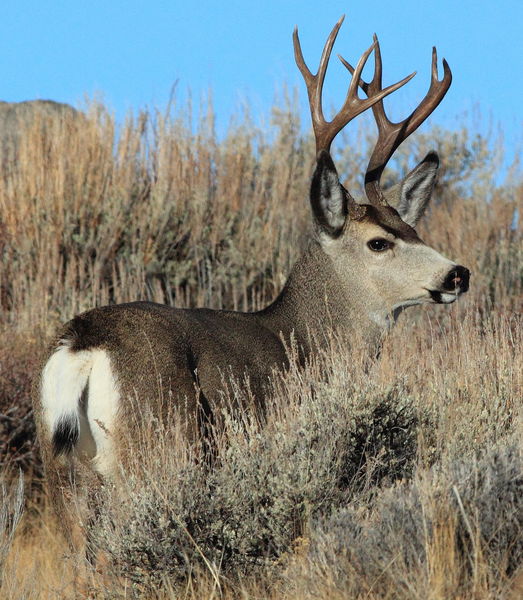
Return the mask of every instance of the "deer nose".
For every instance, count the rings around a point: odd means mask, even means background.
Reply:
[[[469,286],[470,271],[465,267],[458,265],[450,271],[445,279],[443,286],[446,291],[458,291],[462,293],[466,292],[468,290]]]

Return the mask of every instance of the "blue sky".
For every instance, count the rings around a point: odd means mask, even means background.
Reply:
[[[129,109],[149,105],[164,106],[175,81],[182,96],[190,89],[196,100],[211,88],[219,126],[222,131],[243,101],[249,100],[254,115],[265,115],[285,83],[292,87],[298,84],[304,108],[306,93],[293,59],[291,36],[294,26],[298,25],[305,58],[314,71],[326,36],[341,14],[347,14],[333,56],[338,52],[353,63],[371,43],[374,31],[380,38],[384,62],[384,84],[392,83],[416,69],[417,75],[392,103],[392,115],[399,117],[418,102],[429,85],[431,47],[436,44],[440,57],[446,57],[454,74],[453,85],[433,120],[453,128],[465,112],[479,104],[484,120],[503,128],[512,153],[521,141],[522,119],[520,106],[523,95],[523,0],[441,0],[437,2],[364,0],[352,1],[275,0],[214,2],[207,0],[192,2],[150,0],[146,2],[113,0],[82,2],[20,0],[3,4],[0,25],[0,99],[14,101],[36,98],[49,98],[78,105],[86,95],[101,93],[108,106],[120,117]],[[327,105],[341,103],[346,92],[346,75],[335,59],[326,84]]]

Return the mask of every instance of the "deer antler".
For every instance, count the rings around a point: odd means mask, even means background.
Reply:
[[[365,190],[368,200],[373,204],[387,204],[379,183],[384,169],[391,156],[401,143],[423,123],[439,104],[450,87],[452,79],[452,74],[447,61],[443,59],[443,67],[444,73],[442,81],[438,79],[437,55],[436,48],[432,49],[432,66],[430,87],[426,95],[413,112],[405,120],[395,123],[389,120],[385,112],[382,99],[373,103],[372,109],[378,129],[378,140],[372,153],[365,176]],[[380,48],[377,36],[374,34],[375,60],[375,69],[373,79],[368,83],[362,80],[360,74],[362,70],[354,69],[341,55],[339,58],[352,75],[353,79],[357,77],[359,81],[359,85],[368,97],[376,97],[382,87],[382,64]]]
[[[375,106],[386,96],[407,83],[416,73],[410,75],[399,82],[384,89],[381,89],[367,93],[367,99],[359,99],[357,91],[357,86],[362,83],[361,76],[362,71],[370,54],[377,46],[376,40],[362,56],[354,70],[345,101],[341,109],[330,122],[326,121],[322,109],[322,90],[326,72],[332,49],[339,30],[344,19],[343,15],[332,30],[323,49],[317,74],[313,75],[305,63],[299,41],[297,27],[295,29],[293,35],[294,50],[296,63],[302,74],[306,84],[308,94],[317,153],[323,150],[329,151],[332,141],[339,132],[343,128],[355,117],[370,107]]]

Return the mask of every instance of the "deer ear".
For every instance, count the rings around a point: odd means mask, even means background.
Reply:
[[[430,152],[405,178],[400,186],[400,196],[397,208],[400,217],[408,224],[414,227],[422,216],[427,206],[433,191],[439,165],[439,158],[436,152]]]
[[[312,208],[316,224],[320,230],[332,237],[338,237],[343,229],[348,215],[348,199],[345,191],[339,180],[335,166],[330,155],[327,151],[323,150],[318,154],[316,168],[312,180],[310,198]]]

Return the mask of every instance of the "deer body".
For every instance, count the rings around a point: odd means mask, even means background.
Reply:
[[[247,380],[253,396],[260,409],[273,371],[287,368],[287,348],[293,343],[303,359],[319,350],[333,332],[349,342],[354,335],[362,335],[373,347],[404,307],[424,303],[450,303],[468,289],[469,270],[447,259],[421,241],[413,228],[426,208],[436,177],[439,157],[431,152],[389,195],[379,188],[379,177],[391,153],[410,132],[386,119],[381,99],[408,80],[381,90],[381,61],[377,40],[364,56],[354,71],[345,106],[330,124],[324,120],[321,109],[321,89],[329,57],[341,20],[328,38],[316,77],[305,66],[295,33],[296,61],[307,83],[317,144],[317,162],[310,193],[315,232],[308,249],[295,265],[282,292],[272,304],[260,312],[248,313],[202,309],[184,310],[147,302],[140,302],[96,308],[72,319],[58,334],[47,356],[35,397],[35,410],[46,469],[56,489],[68,479],[60,474],[69,459],[79,458],[102,477],[111,477],[117,464],[118,429],[140,402],[150,402],[159,397],[177,406],[191,440],[203,434],[218,415],[224,387],[231,374],[238,382]],[[366,179],[367,203],[357,203],[341,184],[329,151],[332,139],[346,123],[368,107],[373,108],[381,135]],[[450,72],[445,64],[444,82],[438,82],[434,54],[432,84],[426,99],[413,114],[418,124],[432,112],[450,85]],[[376,57],[375,79],[368,85],[359,78],[365,61],[373,49]],[[365,101],[357,97],[358,84],[369,95]],[[397,129],[391,138],[389,124]]]
[[[323,346],[332,332],[349,340],[357,333],[364,336],[372,349],[394,321],[397,311],[408,305],[434,301],[431,291],[448,295],[447,302],[455,300],[457,295],[452,286],[444,282],[457,266],[426,245],[391,207],[368,207],[363,222],[347,224],[345,233],[336,239],[320,234],[295,265],[283,290],[276,300],[264,310],[252,313],[204,309],[179,309],[150,302],[139,302],[101,307],[75,317],[60,331],[51,356],[59,356],[60,369],[44,369],[44,379],[54,379],[58,385],[41,395],[48,429],[54,432],[55,452],[74,450],[81,433],[80,419],[82,409],[87,413],[83,433],[103,443],[90,443],[85,458],[94,459],[104,476],[114,467],[111,435],[118,413],[125,413],[126,398],[170,397],[179,400],[191,439],[201,434],[201,419],[219,409],[224,384],[231,373],[239,382],[247,378],[255,399],[261,404],[274,369],[284,369],[288,363],[287,350],[293,342],[305,357]],[[60,372],[91,371],[100,352],[106,356],[105,376],[108,381],[91,391],[89,381],[99,375],[89,375],[70,401],[56,402],[57,395],[70,393],[68,387],[60,385]],[[399,247],[393,257],[368,249],[367,242],[378,235],[391,237]],[[85,389],[88,397],[81,407],[81,395]],[[94,399],[96,392],[109,399]],[[93,404],[99,412],[88,411]]]

